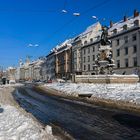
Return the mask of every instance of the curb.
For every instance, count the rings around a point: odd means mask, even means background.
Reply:
[[[140,115],[140,105],[135,104],[133,103],[122,101],[116,101],[108,99],[99,98],[91,96],[93,97],[90,98],[86,97],[82,98],[84,97],[78,97],[78,93],[77,96],[73,95],[66,94],[62,91],[59,91],[55,89],[47,87],[37,86],[39,87],[34,87],[34,89],[41,92],[41,93],[50,95],[57,96],[61,98],[66,98],[72,100],[81,101],[87,103],[96,105],[107,108],[108,106],[108,108],[117,109],[124,111],[126,111],[130,113],[135,113],[133,114],[137,115],[135,114]]]

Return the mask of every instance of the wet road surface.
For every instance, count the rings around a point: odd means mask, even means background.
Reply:
[[[18,88],[17,91],[14,96],[15,98],[21,106],[22,107],[29,112],[30,112],[40,121],[44,124],[52,124],[60,127],[66,132],[71,135],[74,139],[81,140],[115,140],[140,140],[140,117],[138,116],[133,115],[123,111],[123,112],[118,110],[105,108],[98,106],[88,104],[59,97],[47,95],[43,95],[31,89],[27,88]]]

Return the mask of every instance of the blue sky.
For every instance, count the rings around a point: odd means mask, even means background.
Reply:
[[[0,57],[0,66],[3,66],[5,68],[9,66],[17,66],[19,59],[25,60],[26,56],[30,56],[33,60],[38,58],[40,56],[44,56],[48,54],[52,48],[64,41],[65,39],[74,37],[86,29],[87,27],[96,22],[96,20],[91,18],[93,16],[97,16],[101,22],[101,23],[105,25],[109,25],[109,21],[112,20],[115,22],[122,19],[124,15],[131,16],[135,8],[140,11],[140,0],[0,0],[0,52],[1,50]],[[77,11],[82,16],[76,17],[72,15]],[[28,48],[28,44],[34,44],[32,45],[38,44],[38,47],[33,46]],[[62,13],[63,8],[67,10],[67,13]],[[107,20],[102,21],[103,17]]]

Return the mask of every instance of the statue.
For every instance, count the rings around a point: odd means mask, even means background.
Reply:
[[[102,31],[101,38],[100,43],[101,41],[101,45],[105,46],[106,45],[110,45],[111,43],[110,39],[109,41],[108,38],[108,27],[106,26],[102,26]]]
[[[99,52],[96,58],[95,63],[93,66],[95,70],[95,73],[98,74],[103,74],[101,75],[109,74],[113,74],[114,72],[113,73],[113,68],[115,64],[114,65],[114,60],[112,58],[112,53],[111,42],[108,38],[108,27],[106,26],[102,26],[102,32],[100,42]]]

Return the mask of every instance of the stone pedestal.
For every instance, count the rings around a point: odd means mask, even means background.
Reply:
[[[78,83],[91,83],[102,84],[106,84],[121,83],[129,83],[129,84],[133,83],[137,83],[139,81],[139,77],[136,75],[76,75],[75,78],[75,82]]]

